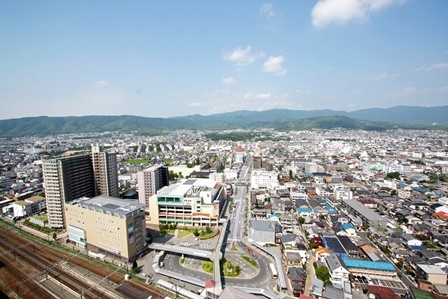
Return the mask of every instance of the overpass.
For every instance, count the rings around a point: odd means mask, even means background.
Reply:
[[[203,258],[207,258],[213,261],[214,257],[214,253],[210,251],[202,250],[195,248],[191,248],[187,247],[168,244],[153,243],[147,247],[151,249],[160,251],[164,251],[173,252],[189,255]]]
[[[165,251],[169,252],[173,252],[209,259],[214,262],[214,272],[215,288],[214,292],[218,295],[223,291],[222,286],[220,266],[220,261],[223,256],[222,249],[227,231],[228,221],[226,220],[221,228],[221,232],[218,239],[217,245],[214,252],[181,246],[166,244],[153,243],[147,247],[151,249],[160,251],[154,259],[153,268],[157,273],[184,281],[204,287],[204,282],[169,271],[160,268],[160,260],[164,254]]]

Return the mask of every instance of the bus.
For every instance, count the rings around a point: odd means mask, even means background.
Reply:
[[[269,266],[272,276],[273,279],[277,279],[278,278],[278,274],[274,264],[272,263],[270,263]]]

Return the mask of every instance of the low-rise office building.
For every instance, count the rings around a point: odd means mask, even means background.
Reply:
[[[146,249],[146,233],[144,205],[136,201],[125,200],[104,196],[98,196],[93,198],[82,198],[71,202],[65,205],[66,223],[69,241],[92,252],[111,255],[118,259],[125,261],[133,260]]]
[[[46,209],[46,201],[44,197],[38,196],[34,196],[23,200],[12,202],[8,205],[2,208],[3,214],[8,215],[12,218],[17,218],[28,217],[37,214],[42,211]]]
[[[201,179],[187,179],[161,189],[157,194],[152,196],[149,200],[149,213],[148,222],[157,225],[160,223],[167,224],[176,224],[182,226],[217,226],[227,195],[226,189],[218,182],[208,179]]]

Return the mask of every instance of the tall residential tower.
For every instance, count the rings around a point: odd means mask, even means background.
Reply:
[[[104,194],[108,196],[118,197],[118,176],[116,166],[116,158],[115,154],[100,152],[98,147],[94,147],[92,154],[87,154],[53,159],[43,160],[43,170],[44,186],[47,205],[47,211],[49,226],[52,228],[63,228],[65,216],[64,213],[64,203],[83,197],[92,197]]]
[[[82,197],[95,197],[94,174],[91,159],[91,154],[62,158],[43,160],[43,173],[45,193],[47,208],[48,221],[51,228],[64,228],[64,203]]]
[[[104,195],[112,197],[119,197],[118,179],[117,164],[116,153],[110,153],[101,151],[100,146],[96,145],[92,147],[92,160],[95,182],[95,191],[96,195]]]
[[[165,165],[155,165],[153,166],[138,172],[138,184],[139,202],[145,205],[147,211],[149,207],[149,198],[155,194],[160,189],[165,186],[169,186],[168,169]]]

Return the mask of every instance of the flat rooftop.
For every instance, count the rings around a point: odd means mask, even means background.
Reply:
[[[343,261],[348,268],[370,269],[372,270],[391,271],[396,271],[394,265],[388,262],[379,262],[363,260],[347,259],[343,259]]]
[[[219,189],[215,188],[217,182],[213,180],[209,179],[187,179],[173,185],[168,186],[160,190],[157,195],[160,196],[166,195],[167,196],[173,196],[186,197],[193,196],[198,193],[202,191],[212,191],[212,198]]]
[[[139,203],[138,200],[133,201],[121,199],[101,195],[96,197],[90,198],[83,198],[72,201],[67,204],[74,205],[79,205],[84,208],[91,210],[95,210],[102,213],[108,213],[115,216],[125,216],[130,213],[141,210],[145,207],[145,204]]]
[[[363,205],[356,200],[342,200],[343,203],[348,206],[362,215],[370,221],[380,221],[382,220],[382,216],[377,213],[369,208]]]

